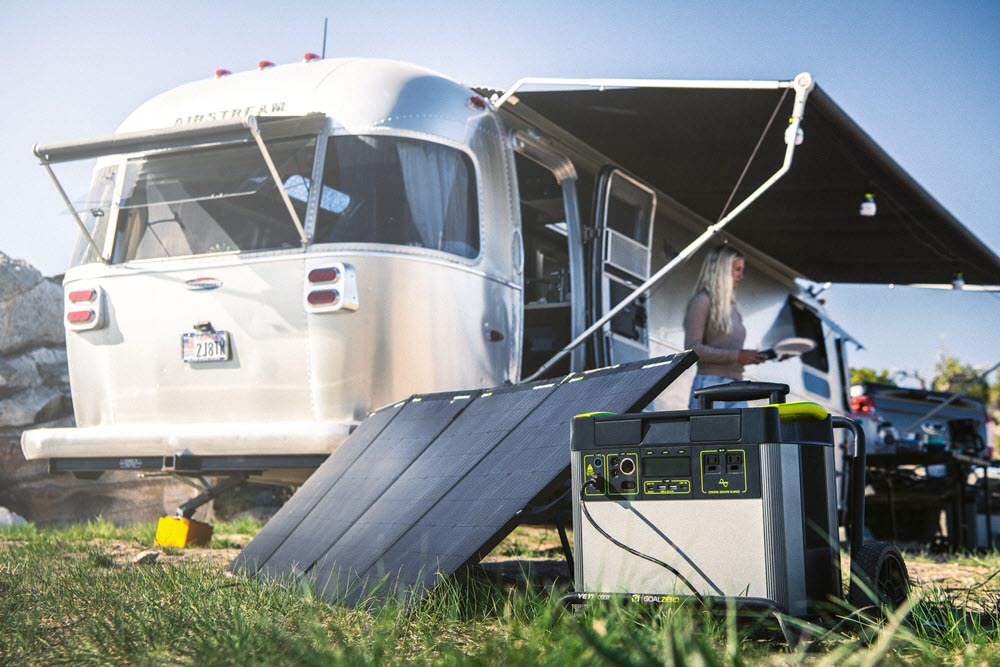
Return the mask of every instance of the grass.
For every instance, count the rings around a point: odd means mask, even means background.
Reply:
[[[475,577],[448,580],[413,609],[391,603],[381,607],[344,608],[327,604],[307,587],[266,584],[224,574],[225,557],[211,561],[171,561],[139,566],[117,556],[113,547],[126,543],[138,549],[151,546],[154,526],[121,529],[101,521],[65,529],[41,530],[26,526],[0,530],[0,664],[135,665],[343,665],[365,664],[560,665],[571,664],[744,666],[759,665],[1000,665],[997,594],[970,588],[962,601],[952,593],[928,588],[905,609],[879,626],[852,616],[831,629],[803,626],[807,638],[792,650],[756,625],[737,624],[735,614],[709,615],[694,605],[650,610],[635,606],[594,604],[575,614],[562,610],[555,590],[509,588]],[[514,536],[529,554],[550,555],[549,542],[523,532]],[[216,525],[219,535],[252,535],[260,524]]]

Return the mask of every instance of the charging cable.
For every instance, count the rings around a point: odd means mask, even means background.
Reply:
[[[592,487],[596,490],[600,490],[598,486],[602,478],[595,476],[590,476],[580,489],[580,504],[583,513],[594,529],[611,542],[622,549],[636,556],[651,562],[667,570],[680,580],[692,593],[695,598],[704,605],[705,601],[703,597],[687,578],[682,575],[677,569],[658,559],[640,552],[618,541],[597,524],[589,512],[585,499],[585,492],[588,487]]]

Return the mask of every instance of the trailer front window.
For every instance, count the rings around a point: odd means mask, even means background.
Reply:
[[[110,215],[115,183],[118,171],[117,165],[95,169],[90,190],[85,201],[81,203],[77,209],[86,228],[98,247],[102,247],[106,238],[108,222]],[[81,234],[74,249],[71,261],[71,266],[100,261],[98,257],[84,235]]]
[[[475,258],[479,253],[478,205],[474,167],[468,155],[457,149],[429,142],[388,136],[337,136],[330,139],[327,147],[322,190],[314,237],[314,243],[369,243],[414,246],[446,252],[466,258]]]
[[[129,261],[235,251],[254,251],[298,247],[301,240],[256,144],[242,144],[235,146],[213,147],[148,155],[128,160],[112,260],[116,263]],[[283,183],[295,183],[297,196],[290,198],[300,217],[304,219],[308,189],[308,176],[311,172],[315,150],[313,137],[268,142],[268,147]]]

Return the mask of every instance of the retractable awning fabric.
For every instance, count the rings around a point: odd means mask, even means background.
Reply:
[[[929,194],[818,87],[809,95],[803,124],[804,143],[797,148],[791,170],[726,228],[726,232],[770,255],[810,280],[846,283],[949,283],[956,272],[962,272],[967,284],[1000,285],[1000,259]],[[630,172],[658,188],[712,223],[718,219],[776,106],[778,113],[730,206],[740,202],[780,166],[785,147],[783,137],[795,95],[785,90],[654,88],[607,89],[516,92],[517,101],[591,145]],[[873,193],[878,214],[863,218],[858,210],[867,193]]]

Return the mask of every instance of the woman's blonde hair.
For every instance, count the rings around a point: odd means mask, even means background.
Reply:
[[[705,291],[709,298],[709,310],[706,331],[718,335],[726,335],[732,330],[731,306],[734,302],[734,285],[732,275],[732,261],[745,257],[739,251],[727,245],[723,245],[715,248],[706,256],[694,289],[694,294]]]

